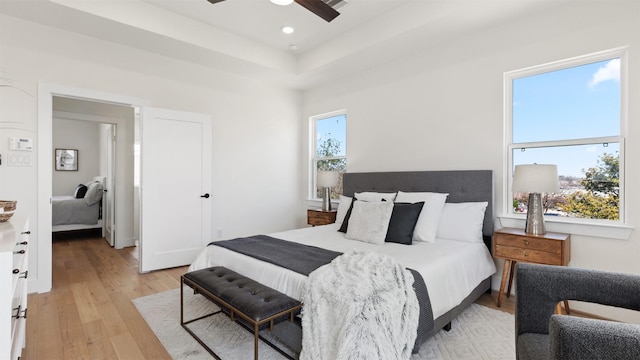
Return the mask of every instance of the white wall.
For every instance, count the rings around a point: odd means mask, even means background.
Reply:
[[[265,83],[261,83],[131,48],[47,27],[2,15],[0,19],[0,46],[2,50],[1,70],[4,77],[17,79],[27,92],[37,94],[38,82],[146,99],[155,107],[211,114],[213,121],[213,218],[214,234],[221,228],[224,237],[228,237],[285,230],[305,224],[304,203],[298,198],[301,192],[300,171],[300,92]],[[12,169],[2,166],[0,197],[20,199],[20,209],[30,216],[33,227],[37,229],[37,166],[21,169]],[[32,101],[24,113],[30,113],[19,127],[25,130],[11,130],[31,133],[31,137],[37,137],[36,103]],[[52,256],[31,251],[30,274],[38,279],[37,256]],[[38,234],[34,232],[32,249],[37,248]]]
[[[53,118],[53,152],[56,149],[74,149],[78,150],[78,171],[56,171],[54,167],[53,176],[53,195],[73,195],[78,184],[86,183],[92,180],[96,176],[105,174],[100,174],[99,124],[91,122],[83,121],[60,119]]]
[[[348,109],[347,141],[348,167],[349,172],[399,170],[489,169],[494,171],[496,186],[496,210],[501,211],[503,202],[503,72],[622,46],[629,45],[629,117],[626,158],[627,209],[628,223],[636,227],[640,225],[640,126],[640,32],[640,2],[571,2],[551,12],[514,20],[437,47],[417,48],[414,56],[357,74],[340,82],[305,92],[303,113],[305,117],[338,109]],[[636,229],[628,240],[616,240],[584,236],[572,236],[572,266],[640,274],[640,234]],[[581,310],[596,311],[605,316],[640,322],[638,314],[579,306]],[[301,133],[307,147],[308,127]],[[497,275],[493,283],[494,289],[499,287]]]

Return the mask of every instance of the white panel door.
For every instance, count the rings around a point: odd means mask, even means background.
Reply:
[[[144,272],[190,264],[211,239],[211,226],[212,200],[210,196],[211,190],[211,161],[212,157],[211,118],[206,115],[151,108],[144,108],[141,123],[141,208],[140,271]]]

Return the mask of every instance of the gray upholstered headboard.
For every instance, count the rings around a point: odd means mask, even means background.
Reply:
[[[494,217],[493,206],[494,201],[493,192],[493,170],[457,170],[455,171],[434,171],[349,173],[344,174],[343,194],[352,197],[354,193],[366,191],[388,192],[402,191],[407,192],[429,192],[448,193],[447,202],[457,203],[462,202],[477,202],[484,201],[488,202],[483,225],[483,236],[487,245],[491,251],[491,238],[494,228],[493,221]]]

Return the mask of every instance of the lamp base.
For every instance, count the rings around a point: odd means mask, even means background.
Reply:
[[[535,235],[542,235],[546,233],[543,216],[544,210],[542,204],[541,193],[530,193],[528,200],[528,205],[526,221],[525,229],[525,233]]]
[[[331,206],[330,191],[330,187],[325,187],[324,189],[323,196],[322,207],[322,211],[331,211]]]

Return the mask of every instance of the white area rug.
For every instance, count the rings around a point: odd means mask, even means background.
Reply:
[[[495,360],[506,359],[511,360],[515,358],[514,334],[514,315],[475,304],[468,309],[453,321],[451,332],[441,331],[422,345],[418,354],[412,356],[411,360],[466,360]],[[172,357],[177,360],[212,359],[211,355],[180,326],[180,292],[178,288],[160,293],[135,299],[133,303]],[[225,315],[216,315],[188,325],[224,360],[247,359],[253,358],[253,335],[228,319]],[[200,295],[193,296],[189,289],[185,288],[185,319],[191,319],[211,312],[217,308]],[[261,360],[279,360],[285,358],[260,340],[259,354]]]

